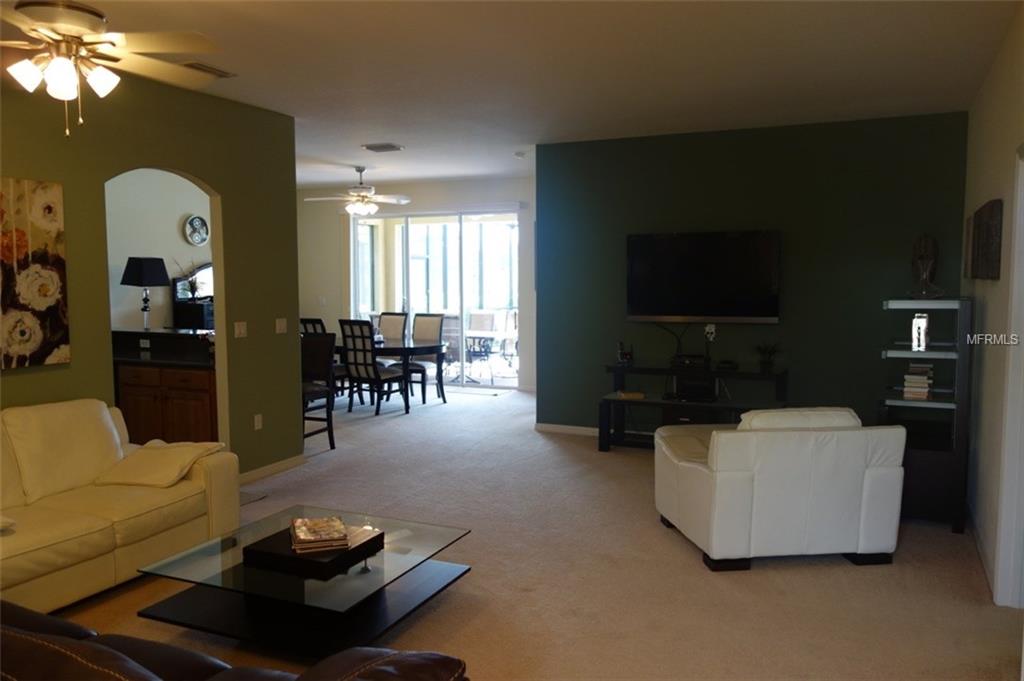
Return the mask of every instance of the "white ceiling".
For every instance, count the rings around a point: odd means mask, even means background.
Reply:
[[[96,0],[93,4],[108,13],[111,30],[195,29],[210,35],[222,49],[201,59],[239,75],[210,86],[210,93],[293,115],[296,119],[297,175],[300,186],[347,183],[355,176],[346,166],[366,164],[370,182],[449,177],[530,174],[533,144],[961,110],[967,109],[1020,2],[635,3],[631,2],[373,2]],[[404,152],[376,155],[359,149],[361,144],[386,140],[407,146]],[[515,151],[529,151],[526,162],[513,157]]]

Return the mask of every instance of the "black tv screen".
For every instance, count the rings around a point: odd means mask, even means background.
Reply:
[[[737,231],[666,234],[628,235],[627,240],[627,316],[633,321],[777,323],[779,319],[779,292],[781,237],[779,231]]]

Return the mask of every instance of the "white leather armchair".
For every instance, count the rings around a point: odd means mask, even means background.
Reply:
[[[655,502],[664,524],[678,529],[704,552],[704,562],[711,570],[748,569],[752,557],[765,556],[842,553],[857,564],[888,563],[896,547],[902,491],[905,432],[902,426],[863,427],[852,410],[828,408],[747,412],[739,426],[665,426],[655,433]]]

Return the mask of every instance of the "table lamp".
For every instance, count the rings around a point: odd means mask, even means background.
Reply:
[[[120,283],[124,285],[143,287],[142,308],[144,329],[149,329],[149,313],[150,309],[149,286],[169,286],[170,282],[164,260],[158,257],[129,257]]]

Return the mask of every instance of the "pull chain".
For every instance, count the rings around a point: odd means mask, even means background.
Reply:
[[[82,125],[84,121],[82,114],[83,107],[82,106],[82,90],[81,75],[77,61],[74,61],[77,85],[78,125]]]
[[[68,121],[68,105],[66,99],[64,102],[65,126],[65,136],[68,137],[70,136],[70,133]]]

